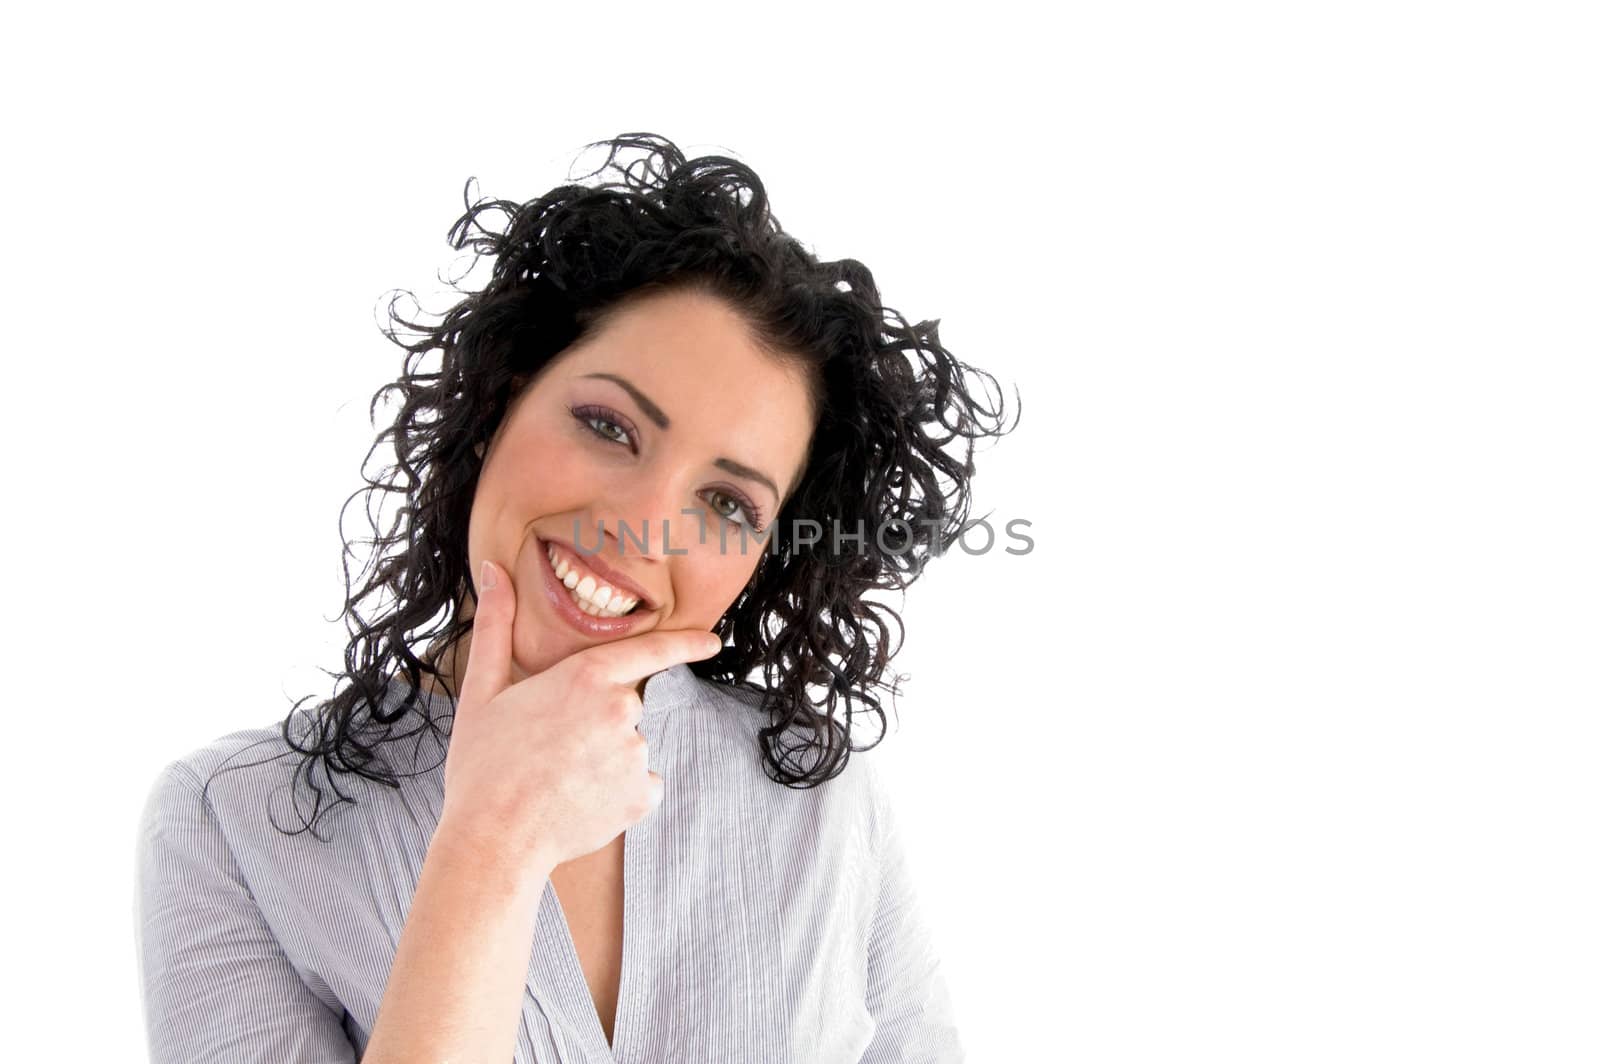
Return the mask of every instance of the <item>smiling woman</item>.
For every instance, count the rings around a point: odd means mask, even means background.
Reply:
[[[670,141],[644,134],[614,138],[600,170],[524,204],[470,198],[451,240],[492,263],[491,278],[429,326],[394,316],[391,337],[408,351],[395,422],[380,433],[397,458],[366,490],[405,502],[386,531],[372,515],[374,555],[344,605],[352,634],[333,696],[274,725],[232,733],[167,765],[148,797],[139,834],[139,949],[152,1060],[519,1061],[954,1061],[963,1058],[930,930],[922,922],[889,800],[859,742],[862,713],[882,723],[893,613],[868,594],[907,586],[964,528],[975,440],[1008,431],[994,380],[945,351],[931,322],[913,325],[881,304],[871,273],[856,260],[820,261],[778,225],[756,173],[728,157],[686,158]]]

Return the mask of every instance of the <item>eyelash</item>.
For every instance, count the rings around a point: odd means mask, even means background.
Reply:
[[[585,405],[569,407],[569,412],[595,436],[608,443],[627,446],[637,454],[636,436],[631,424],[618,413],[602,406]],[[748,518],[748,522],[733,522],[740,524],[748,523],[754,533],[761,533],[764,529],[761,510],[742,492],[726,488],[717,488],[715,492],[733,499]],[[594,422],[602,422],[621,430],[627,439],[620,439],[595,427]],[[713,510],[727,521],[733,519],[713,506]]]

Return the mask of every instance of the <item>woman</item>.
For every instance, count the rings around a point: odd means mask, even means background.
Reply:
[[[949,1061],[961,1058],[947,993],[907,876],[890,806],[858,743],[857,714],[883,715],[891,611],[866,599],[868,591],[904,588],[964,527],[974,440],[1006,431],[999,400],[986,407],[968,387],[993,380],[948,354],[931,323],[912,325],[881,305],[870,271],[856,261],[821,262],[781,229],[752,170],[726,157],[685,158],[671,142],[647,134],[616,137],[592,182],[559,187],[528,204],[471,200],[451,239],[493,262],[491,278],[429,327],[390,313],[412,336],[404,375],[386,388],[403,401],[389,429],[398,461],[366,489],[405,500],[393,524],[377,535],[369,579],[345,603],[352,630],[340,691],[314,711],[225,737],[167,766],[149,796],[139,836],[139,946],[152,1060],[603,1061]]]

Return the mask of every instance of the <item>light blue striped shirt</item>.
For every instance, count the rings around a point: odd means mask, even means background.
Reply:
[[[547,880],[541,897],[513,1059],[516,1064],[576,1064],[725,1061],[743,1064],[963,1061],[937,953],[919,910],[887,795],[866,753],[853,756],[840,777],[801,791],[772,782],[761,770],[756,696],[702,680],[680,663],[648,679],[639,729],[649,743],[649,767],[666,782],[663,804],[625,832],[623,959],[613,1045],[608,1045],[556,894]],[[147,798],[137,837],[135,937],[152,1062],[355,1062],[372,1029],[443,797],[443,745],[427,733],[384,745],[386,762],[402,775],[399,790],[343,774],[339,785],[357,801],[327,812],[313,833],[283,834],[265,818],[294,831],[312,796],[302,776],[291,799],[291,776],[299,763],[275,724],[232,733],[166,766]],[[446,730],[451,703],[425,694]],[[200,787],[224,761],[231,766],[215,776],[202,803]],[[404,694],[398,679],[385,696],[391,706]],[[328,780],[317,762],[313,778],[327,792]]]

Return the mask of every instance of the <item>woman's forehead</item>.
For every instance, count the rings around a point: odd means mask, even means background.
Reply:
[[[746,319],[724,299],[696,290],[675,290],[636,297],[609,313],[572,352],[577,358],[624,358],[639,364],[662,364],[669,368],[691,368],[697,365],[721,364],[734,371],[745,365],[759,370],[779,360],[767,352]]]
[[[809,421],[809,368],[798,359],[779,357],[764,346],[744,318],[722,299],[695,291],[656,293],[620,308],[563,356],[557,375],[572,380],[598,375],[621,376],[639,388],[653,387],[649,394],[670,420],[672,413],[669,397],[681,408],[737,400],[741,407],[760,408],[770,417],[774,406],[788,406],[800,399],[805,420]]]

